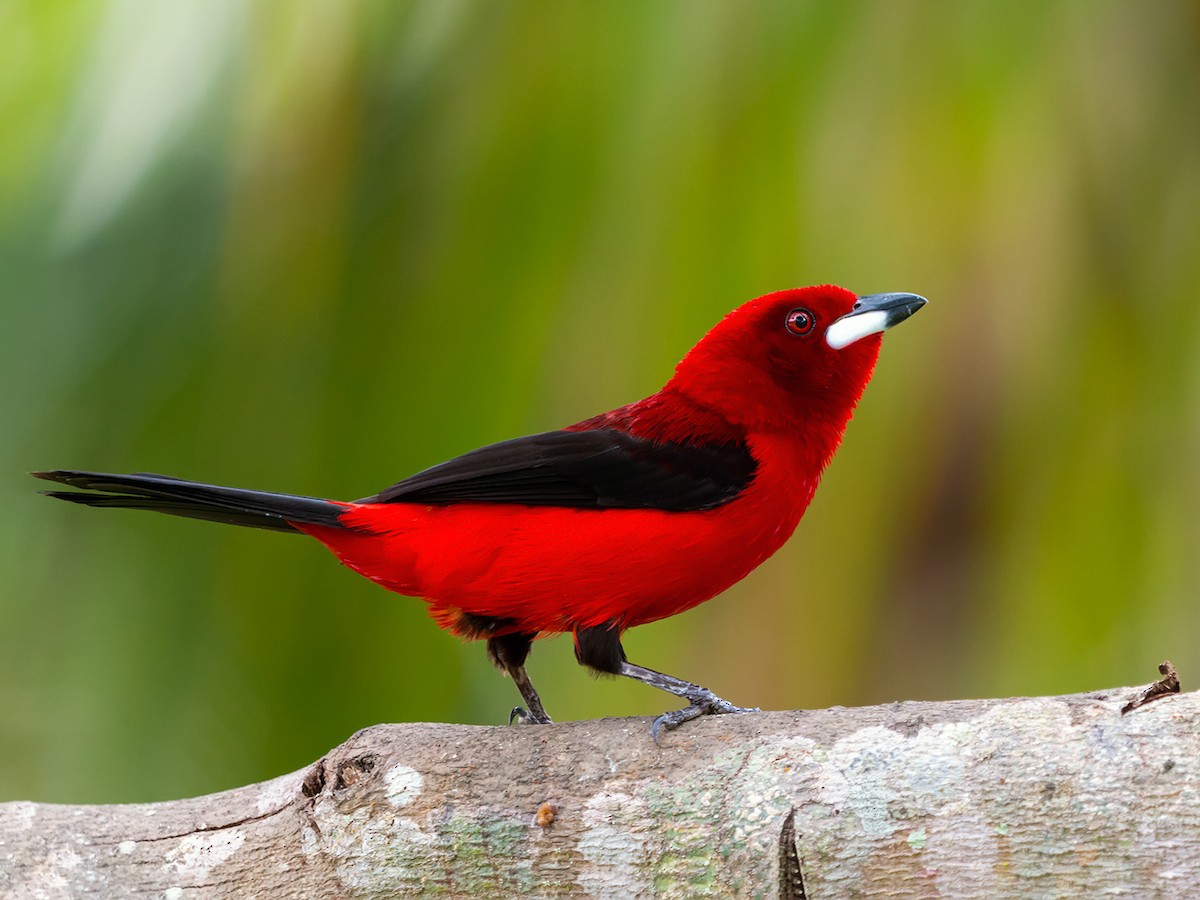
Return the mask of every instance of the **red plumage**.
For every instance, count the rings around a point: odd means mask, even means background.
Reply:
[[[858,297],[837,288],[828,287],[768,294],[733,311],[691,350],[667,385],[652,397],[578,423],[573,429],[613,428],[648,439],[712,443],[746,440],[759,467],[750,485],[732,500],[715,508],[680,513],[653,509],[585,509],[482,503],[439,505],[353,503],[340,520],[347,528],[299,526],[325,544],[348,566],[392,591],[426,598],[439,624],[463,634],[457,612],[516,620],[506,631],[561,632],[612,621],[624,629],[679,613],[709,599],[744,577],[788,540],[805,511],[875,365],[881,340],[876,335],[837,352],[816,339],[803,344],[784,327],[784,314],[804,302],[829,323],[848,312]]]
[[[643,400],[554,432],[483,448],[406,480],[367,500],[349,503],[244,491],[147,476],[109,476],[76,472],[39,473],[41,477],[100,493],[55,492],[55,496],[92,505],[128,506],[306,533],[328,546],[345,565],[388,589],[425,599],[437,624],[467,638],[488,638],[491,658],[518,681],[532,721],[549,721],[523,669],[530,641],[540,634],[573,631],[582,664],[634,677],[689,699],[689,707],[661,716],[656,725],[674,726],[701,713],[737,710],[704,689],[626,662],[618,639],[624,629],[677,614],[715,596],[752,571],[783,544],[798,525],[874,368],[883,330],[912,314],[925,300],[907,293],[858,297],[842,288],[823,286],[776,292],[746,303],[726,316],[684,357],[664,389]]]

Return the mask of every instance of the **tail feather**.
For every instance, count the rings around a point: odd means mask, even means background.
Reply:
[[[46,495],[71,502],[96,507],[143,509],[174,515],[244,526],[289,532],[297,531],[292,522],[340,527],[339,516],[346,511],[347,505],[310,497],[232,488],[143,473],[122,475],[66,470],[31,473],[34,477],[79,489],[75,491],[45,491]]]

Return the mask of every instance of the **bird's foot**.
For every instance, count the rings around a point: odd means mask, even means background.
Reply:
[[[522,707],[519,706],[512,708],[509,719],[509,724],[530,725],[535,725],[552,724],[552,720],[544,711],[539,714],[536,712],[531,712]]]
[[[760,708],[745,708],[736,706],[722,699],[706,689],[700,689],[685,696],[690,702],[688,706],[680,709],[667,711],[656,718],[651,727],[652,738],[657,744],[661,730],[671,731],[687,722],[705,715],[713,715],[760,712]]]

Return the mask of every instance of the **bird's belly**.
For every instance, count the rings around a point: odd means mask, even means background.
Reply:
[[[439,621],[454,627],[456,612],[514,621],[521,630],[554,632],[616,620],[625,628],[670,616],[704,602],[738,581],[778,549],[789,538],[813,493],[809,486],[779,494],[759,487],[711,511],[610,510],[471,504],[432,507],[413,504],[382,504],[362,507],[342,518],[353,529],[370,528],[370,535],[358,530],[310,532],[327,544],[345,564],[392,591],[426,598]]]

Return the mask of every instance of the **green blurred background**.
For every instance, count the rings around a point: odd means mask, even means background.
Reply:
[[[862,293],[908,289],[932,299],[921,315],[888,337],[875,380],[795,540],[742,584],[696,611],[628,634],[631,659],[705,684],[736,703],[776,708],[1079,691],[1149,681],[1162,657],[1177,661],[1187,687],[1200,677],[1200,14],[1195,2],[1069,2],[385,2],[8,0],[0,3],[0,595],[0,799],[134,801],[180,797],[264,779],[303,766],[362,726],[391,720],[502,724],[518,695],[473,646],[436,631],[419,600],[385,594],[305,539],[142,514],[104,513],[47,501],[26,471],[54,467],[161,472],[218,483],[353,498],[477,445],[574,421],[656,390],[683,352],[730,307],[769,290],[830,280]],[[556,718],[658,713],[669,701],[643,685],[588,678],[562,638],[537,645],[530,672]]]

